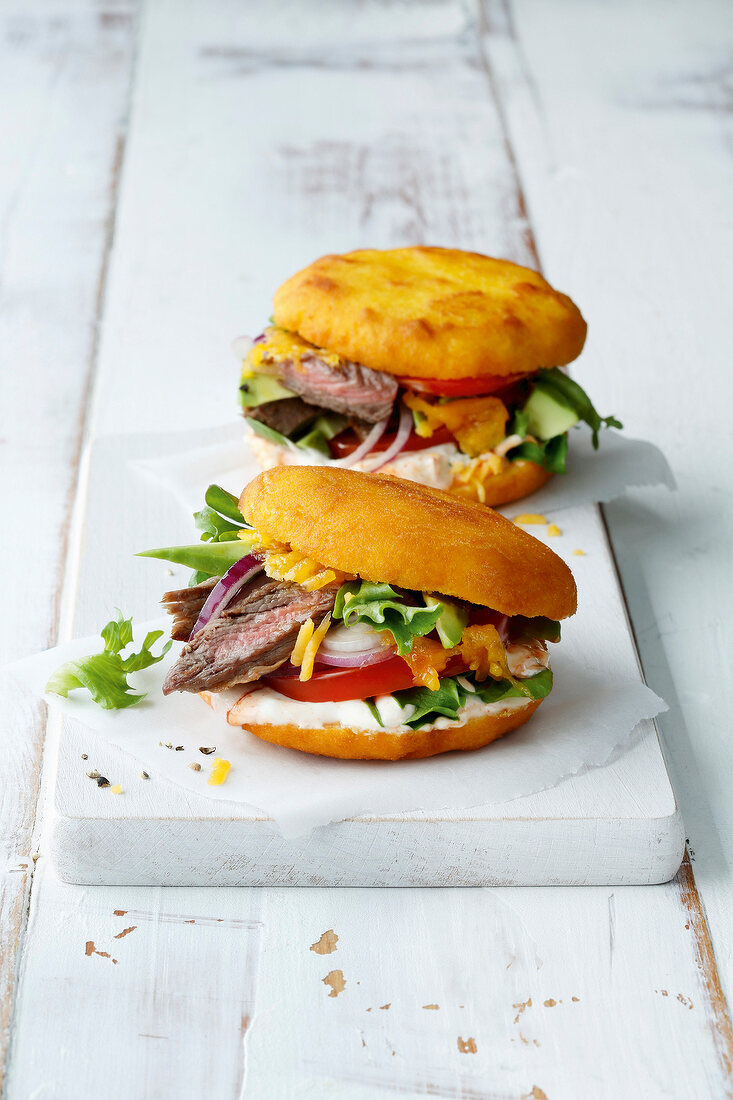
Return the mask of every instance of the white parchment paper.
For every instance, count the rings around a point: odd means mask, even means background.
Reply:
[[[93,704],[86,692],[74,691],[68,700],[47,696],[47,701],[139,760],[142,767],[198,794],[250,805],[272,817],[284,836],[296,837],[324,824],[367,812],[377,813],[466,808],[505,801],[557,785],[565,777],[607,762],[629,743],[634,726],[668,708],[646,685],[615,675],[612,658],[602,672],[583,658],[590,651],[582,628],[551,649],[555,688],[527,725],[481,750],[397,763],[330,760],[284,749],[261,741],[245,731],[229,726],[195,695],[178,694],[163,698],[160,688],[165,675],[180,649],[176,644],[163,662],[129,678],[136,688],[149,692],[144,702],[121,712],[107,712]],[[5,667],[3,674],[14,678],[20,689],[40,697],[49,676],[64,661],[101,650],[99,635],[76,640]],[[202,756],[201,746],[216,746],[216,755],[231,761],[231,771],[223,786],[206,785],[214,756]],[[137,647],[148,629],[169,628],[170,619],[137,625],[134,633]],[[160,746],[167,741],[185,747],[179,753]],[[194,772],[186,766],[194,760],[202,764],[202,772]]]
[[[634,439],[613,430],[603,430],[599,450],[593,451],[590,431],[580,429],[571,433],[566,474],[553,477],[548,484],[536,493],[501,510],[511,515],[519,511],[547,514],[584,504],[610,501],[632,486],[664,485],[670,490],[676,488],[675,479],[666,458],[656,446],[646,441]],[[189,512],[202,508],[204,492],[209,484],[216,483],[238,496],[246,484],[259,473],[259,468],[245,440],[246,427],[240,422],[189,435],[189,446],[177,453],[168,453],[164,458],[154,457],[131,462],[133,469],[171,492]],[[212,433],[218,441],[211,443]]]

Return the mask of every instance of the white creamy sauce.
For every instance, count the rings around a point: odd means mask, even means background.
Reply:
[[[444,444],[417,452],[404,452],[380,469],[380,473],[390,474],[436,488],[447,489],[452,481],[451,465],[461,455],[454,444]],[[247,439],[258,463],[264,469],[284,465],[328,465],[330,460],[318,452],[310,449],[288,448],[260,436],[250,430]],[[374,459],[366,459],[353,465],[353,469],[359,471],[369,471]]]
[[[448,443],[414,452],[402,452],[392,461],[381,468],[380,473],[389,474],[437,489],[448,489],[454,480],[453,467],[457,462],[466,465],[474,459],[459,451],[455,444]],[[259,465],[264,469],[282,465],[328,465],[330,461],[326,456],[310,449],[288,448],[260,436],[249,430],[248,441]],[[358,471],[369,471],[374,459],[367,458],[351,467]],[[493,454],[503,454],[505,440],[493,451],[486,452],[481,458],[486,458]],[[518,441],[520,437],[507,437]]]
[[[380,472],[438,489],[447,489],[453,481],[451,468],[460,453],[454,444],[449,443],[415,452],[402,452],[392,461],[381,467]],[[353,469],[367,471],[373,463],[373,459],[367,459],[354,465]]]

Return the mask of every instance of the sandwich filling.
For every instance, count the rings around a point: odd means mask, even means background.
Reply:
[[[551,473],[565,473],[569,430],[583,421],[591,428],[596,448],[601,427],[623,427],[614,416],[600,417],[582,388],[558,368],[542,369],[535,373],[445,380],[401,378],[341,358],[337,353],[314,346],[296,334],[271,326],[252,343],[237,341],[236,350],[244,358],[239,395],[259,465],[338,463],[358,470],[389,473],[484,502],[487,482],[508,470],[513,462],[531,462]]]
[[[365,730],[435,728],[461,724],[477,715],[518,709],[549,694],[552,684],[546,642],[560,640],[560,623],[544,618],[509,617],[491,609],[438,593],[412,591],[334,570],[287,546],[264,538],[245,524],[235,497],[211,485],[205,508],[195,516],[203,538],[199,544],[148,551],[146,555],[193,567],[190,586],[165,593],[162,606],[173,616],[172,639],[184,642],[180,656],[167,675],[163,688],[165,695],[174,691],[201,692],[238,724],[293,724],[304,728],[338,725]]]

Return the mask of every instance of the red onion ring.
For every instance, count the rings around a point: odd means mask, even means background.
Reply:
[[[374,650],[343,656],[322,655],[320,648],[315,658],[315,664],[355,670],[383,662],[395,656],[395,651],[388,647],[383,647],[378,650]],[[300,667],[287,662],[268,675],[274,678],[298,678],[301,671]]]
[[[251,338],[245,335],[241,335],[233,340],[232,345],[232,349],[236,357],[243,360],[247,357],[255,342]]]
[[[332,465],[347,468],[352,466],[363,458],[367,456],[385,432],[389,419],[388,417],[376,424],[358,447],[350,454],[343,459],[335,460]]]
[[[412,432],[413,426],[413,419],[411,410],[402,403],[398,428],[395,439],[388,449],[378,456],[376,465],[370,466],[369,472],[377,472],[395,458],[404,448]]]
[[[389,647],[383,646],[378,649],[374,649],[360,653],[354,653],[346,655],[336,655],[324,653],[319,648],[315,658],[315,663],[340,668],[363,668],[381,663],[395,656],[395,651]]]
[[[203,606],[189,637],[189,641],[205,626],[219,616],[226,607],[247,583],[263,570],[264,566],[259,557],[250,554],[235,562],[213,588]]]
[[[503,644],[506,646],[508,640],[510,617],[503,614],[496,625],[496,629]]]

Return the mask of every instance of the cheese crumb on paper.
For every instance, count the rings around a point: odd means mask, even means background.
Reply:
[[[524,513],[514,517],[513,521],[515,524],[528,525],[543,525],[548,523],[547,519],[544,515],[537,513]]]
[[[231,762],[222,758],[216,757],[213,762],[211,775],[209,776],[208,785],[220,785],[224,783],[230,770],[231,766]]]

